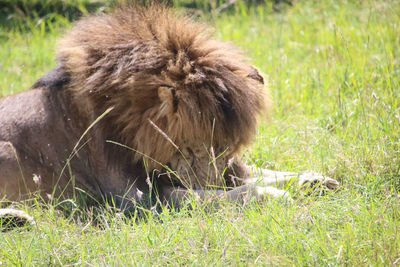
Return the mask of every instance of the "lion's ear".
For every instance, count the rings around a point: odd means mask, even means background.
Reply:
[[[158,95],[161,102],[161,104],[160,111],[165,114],[168,114],[175,113],[177,109],[177,106],[178,102],[175,94],[175,90],[173,87],[165,86],[160,86],[158,89]]]
[[[264,79],[263,75],[261,75],[259,71],[254,67],[250,66],[251,70],[248,74],[247,77],[251,78],[258,81],[263,84],[264,84]]]

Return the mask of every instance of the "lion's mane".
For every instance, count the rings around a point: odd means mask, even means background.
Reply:
[[[259,116],[269,105],[268,96],[263,84],[263,79],[256,69],[247,64],[245,59],[237,49],[226,43],[212,39],[212,34],[206,26],[161,5],[152,5],[144,7],[134,5],[121,7],[110,14],[91,17],[81,20],[66,36],[59,44],[58,55],[61,66],[70,74],[70,82],[67,89],[71,92],[80,112],[84,112],[89,119],[93,120],[109,108],[113,108],[112,112],[105,117],[98,126],[104,134],[105,138],[118,141],[132,148],[132,160],[136,162],[142,159],[142,154],[146,155],[162,164],[168,164],[177,151],[172,142],[180,148],[186,146],[212,145],[219,153],[229,147],[229,154],[235,155],[252,141],[256,131]]]

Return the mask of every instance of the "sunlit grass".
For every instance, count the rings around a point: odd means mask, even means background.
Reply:
[[[0,234],[0,264],[33,265],[103,264],[174,265],[245,265],[260,264],[322,266],[329,265],[380,265],[384,266],[400,264],[400,201],[397,192],[400,188],[400,48],[400,4],[396,1],[324,1],[302,1],[275,12],[263,5],[249,9],[236,5],[237,13],[209,14],[205,16],[216,29],[216,37],[232,42],[243,49],[257,67],[269,77],[270,87],[274,100],[274,109],[271,121],[262,123],[256,142],[245,155],[245,160],[256,165],[281,170],[316,170],[340,180],[343,186],[341,191],[323,196],[304,197],[293,192],[297,197],[292,205],[274,201],[251,205],[244,209],[228,203],[217,209],[200,206],[178,212],[165,209],[156,214],[148,212],[136,219],[124,218],[107,209],[89,211],[71,206],[71,217],[50,206],[34,205],[26,208],[39,223],[29,231],[25,229]],[[54,49],[56,41],[69,26],[68,22],[60,18],[53,21],[52,27],[43,27],[35,21],[28,31],[0,27],[0,95],[4,96],[26,90],[42,75],[55,66]]]

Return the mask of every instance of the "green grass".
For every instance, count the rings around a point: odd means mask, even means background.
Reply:
[[[25,229],[0,234],[0,265],[71,265],[75,264],[142,265],[256,265],[260,264],[317,266],[324,265],[375,265],[384,266],[400,264],[400,182],[400,3],[396,1],[345,1],[326,0],[322,1],[302,1],[275,12],[267,4],[248,9],[236,4],[237,12],[207,16],[216,29],[218,38],[230,41],[244,49],[256,66],[269,76],[270,87],[274,100],[273,118],[261,125],[257,140],[245,155],[247,161],[262,167],[291,171],[315,170],[339,180],[343,186],[341,191],[323,196],[297,197],[292,205],[274,201],[251,205],[246,209],[227,204],[217,209],[199,206],[190,211],[177,212],[164,210],[158,215],[149,214],[136,219],[122,218],[106,210],[94,212],[71,208],[73,215],[67,216],[51,206],[36,205],[26,208],[39,224],[29,231]],[[54,48],[56,41],[70,24],[58,16],[49,26],[41,27],[47,21],[27,23],[30,31],[0,26],[0,97],[28,89],[31,84],[54,66]]]

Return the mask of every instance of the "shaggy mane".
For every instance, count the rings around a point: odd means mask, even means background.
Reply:
[[[61,65],[70,75],[70,90],[78,106],[93,120],[108,108],[113,107],[112,112],[105,117],[99,126],[105,134],[107,139],[117,140],[164,164],[168,163],[176,152],[176,148],[160,132],[164,132],[178,147],[188,145],[212,145],[218,154],[228,148],[232,155],[251,142],[255,134],[259,116],[268,105],[267,93],[263,84],[263,79],[255,69],[247,64],[245,59],[238,50],[230,45],[213,39],[207,27],[162,5],[137,6],[138,5],[120,7],[111,14],[87,18],[79,22],[66,36],[59,45],[58,57]],[[135,163],[142,159],[142,154],[133,152],[132,158]],[[160,130],[155,129],[155,124]]]

